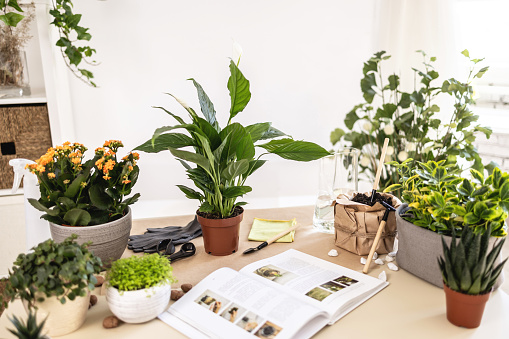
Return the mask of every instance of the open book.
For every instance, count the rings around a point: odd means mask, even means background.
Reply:
[[[229,268],[221,268],[213,272],[194,287],[158,318],[191,338],[309,338],[327,324],[332,324],[389,284],[386,282],[320,259],[295,250],[291,249],[283,253],[247,265],[238,272]]]

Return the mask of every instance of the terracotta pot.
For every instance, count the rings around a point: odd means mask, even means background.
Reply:
[[[43,332],[51,336],[61,336],[75,331],[82,326],[86,318],[87,313],[90,301],[90,292],[84,297],[76,297],[75,300],[71,301],[67,299],[65,304],[62,304],[59,299],[53,296],[49,297],[44,296],[45,300],[42,302],[37,301],[35,305],[37,308],[37,315],[38,319],[47,319],[44,326]],[[23,304],[28,314],[28,306],[26,302],[23,302]]]
[[[236,252],[238,249],[240,223],[243,218],[243,209],[242,213],[234,217],[223,219],[210,219],[204,218],[197,214],[198,222],[201,224],[205,249],[206,253],[218,256],[222,256],[229,255]]]
[[[91,240],[92,244],[89,248],[96,256],[100,257],[104,266],[109,266],[111,262],[120,258],[126,248],[132,225],[132,214],[129,207],[126,215],[119,219],[104,224],[92,226],[78,226],[78,227],[58,225],[50,222],[50,230],[52,238],[57,242],[61,242],[73,233],[78,235],[77,243],[82,244]]]
[[[447,319],[454,325],[467,328],[476,328],[480,325],[482,318],[486,302],[487,302],[490,296],[491,292],[478,295],[470,295],[451,290],[447,285],[443,284],[446,298]]]
[[[443,281],[441,272],[437,263],[438,257],[443,256],[443,249],[441,241],[441,235],[428,229],[417,226],[403,219],[400,215],[406,212],[409,208],[407,204],[403,204],[395,211],[398,236],[398,250],[396,258],[399,267],[420,278],[438,287],[443,288]],[[495,284],[494,289],[496,289],[503,283],[504,278],[502,273]],[[489,241],[489,250],[492,249],[497,238],[491,237]],[[453,237],[448,236],[443,236],[446,242],[449,246]],[[501,253],[495,260],[495,266],[502,261]]]
[[[171,288],[170,283],[158,286],[134,291],[120,291],[114,287],[108,286],[106,295],[108,306],[112,313],[121,320],[127,323],[141,323],[149,321],[155,318],[165,310],[170,300]]]

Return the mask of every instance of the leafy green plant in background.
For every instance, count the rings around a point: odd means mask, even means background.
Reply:
[[[187,198],[200,200],[201,205],[198,211],[222,218],[226,218],[232,215],[236,206],[244,205],[246,202],[236,202],[237,198],[251,191],[251,187],[245,185],[246,179],[264,164],[267,160],[259,160],[263,155],[271,153],[286,159],[301,161],[311,161],[330,154],[325,149],[314,143],[294,139],[272,126],[270,122],[256,123],[245,127],[237,122],[233,123],[232,119],[242,112],[250,100],[251,94],[248,81],[234,62],[230,61],[230,75],[227,85],[230,94],[231,104],[227,125],[223,128],[219,126],[213,104],[199,83],[190,78],[197,90],[203,118],[198,116],[194,109],[176,98],[188,113],[191,122],[187,123],[180,117],[158,106],[177,121],[178,125],[159,127],[154,133],[152,138],[135,149],[152,153],[168,150],[179,160],[186,169],[187,175],[201,192],[183,185],[177,185]],[[255,158],[255,147],[262,148],[265,152]],[[189,135],[173,132],[178,129],[185,129]],[[189,146],[191,151],[181,149]],[[189,163],[197,165],[194,169]]]
[[[145,254],[142,256],[132,256],[127,258],[123,258],[113,262],[111,269],[107,272],[107,279],[110,285],[116,288],[120,291],[132,291],[160,285],[165,285],[173,283],[177,281],[173,276],[172,272],[173,268],[167,258],[156,253],[151,254]]]
[[[451,289],[464,294],[477,295],[490,292],[498,278],[507,259],[497,265],[495,263],[496,258],[498,258],[505,240],[505,238],[496,243],[490,252],[488,252],[490,233],[490,226],[484,234],[479,233],[475,234],[470,227],[466,227],[462,233],[461,237],[457,243],[454,236],[449,247],[442,236],[443,256],[438,258],[438,262],[443,278],[445,284]]]
[[[475,169],[470,169],[471,180],[461,177],[457,168],[443,160],[439,161],[415,162],[410,158],[401,163],[393,162],[389,163],[395,170],[400,178],[400,183],[391,185],[385,189],[386,192],[400,190],[403,201],[409,204],[410,210],[401,216],[406,220],[416,225],[444,235],[461,234],[465,228],[472,228],[475,234],[482,233],[490,228],[492,236],[499,237],[507,236],[507,232],[504,226],[509,212],[509,174],[501,172],[498,168],[490,166],[480,172]]]
[[[27,302],[30,308],[34,307],[36,302],[41,302],[50,297],[57,297],[63,305],[67,299],[72,301],[79,296],[86,296],[88,292],[93,290],[97,281],[94,275],[101,271],[102,260],[88,250],[89,243],[80,245],[75,242],[77,235],[73,235],[60,243],[55,243],[51,238],[32,248],[33,252],[26,254],[19,254],[8,277],[9,282],[6,286],[1,302],[7,307],[6,299],[12,301],[18,297]]]
[[[86,69],[78,67],[82,61],[89,64],[95,63],[90,59],[96,50],[86,45],[81,42],[88,41],[92,38],[89,29],[79,25],[82,15],[73,13],[73,4],[71,0],[53,0],[52,7],[48,13],[54,18],[51,24],[57,27],[60,37],[56,44],[60,48],[66,64],[76,77],[95,88],[96,84],[92,80],[94,77],[93,73]],[[22,9],[16,0],[0,0],[0,9],[4,14],[0,15],[0,19],[8,26],[16,27],[19,22],[24,18]]]
[[[446,160],[447,164],[455,164],[458,158],[466,159],[479,172],[482,167],[482,162],[473,144],[476,138],[476,132],[484,133],[488,139],[492,130],[473,123],[479,119],[469,108],[474,102],[472,85],[472,79],[482,77],[489,67],[482,68],[478,71],[474,71],[474,67],[483,59],[471,59],[466,49],[462,53],[472,64],[466,83],[453,78],[443,81],[441,85],[437,84],[439,73],[433,68],[436,57],[429,57],[422,51],[417,51],[423,55],[423,70],[413,69],[416,86],[412,92],[405,92],[400,89],[399,75],[391,74],[385,82],[382,75],[382,62],[390,58],[384,51],[378,52],[364,64],[361,85],[364,101],[353,108],[346,116],[344,120],[347,132],[337,127],[331,134],[331,144],[346,143],[362,151],[360,162],[361,172],[365,173],[370,180],[374,180],[379,156],[385,138],[390,138],[390,143],[385,162],[396,160],[403,161],[409,157],[421,162]],[[454,98],[454,104],[449,121],[444,124],[435,115],[442,110],[433,100],[448,94]],[[380,180],[380,187],[386,187],[399,181],[398,172],[386,165]]]
[[[29,310],[28,315],[26,322],[20,319],[15,316],[11,319],[10,317],[9,319],[14,326],[16,328],[8,330],[15,336],[20,339],[51,339],[42,333],[46,319],[37,324],[36,312]]]

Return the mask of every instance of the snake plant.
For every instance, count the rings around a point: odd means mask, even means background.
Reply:
[[[476,295],[483,294],[489,292],[495,283],[507,259],[497,265],[495,263],[496,259],[499,255],[506,238],[504,238],[496,242],[491,250],[488,251],[491,228],[490,226],[486,232],[474,234],[471,227],[466,227],[463,231],[457,243],[454,233],[449,247],[442,235],[443,257],[438,257],[438,262],[443,278],[445,284],[451,289],[465,294]]]

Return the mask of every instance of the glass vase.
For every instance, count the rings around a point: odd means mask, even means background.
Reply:
[[[31,94],[30,90],[27,64],[25,50],[10,50],[0,52],[0,98],[19,97]]]
[[[334,203],[339,194],[345,194],[351,195],[353,192],[358,190],[358,158],[361,152],[354,148],[342,148],[333,155],[321,158],[319,161],[319,183],[318,196],[315,205],[315,210],[313,220],[313,225],[316,230],[325,233],[334,233]]]

